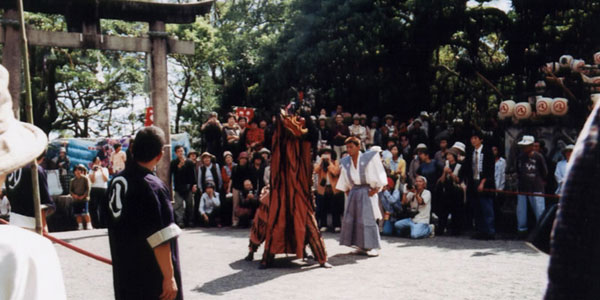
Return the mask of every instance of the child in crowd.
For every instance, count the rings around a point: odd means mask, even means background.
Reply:
[[[88,210],[88,205],[90,189],[90,183],[88,177],[86,176],[87,170],[85,166],[79,163],[74,169],[75,178],[72,179],[70,183],[70,194],[73,199],[73,204],[72,204],[74,212],[77,222],[79,225],[78,230],[84,229],[84,221],[86,225],[85,229],[92,229],[91,219]]]
[[[219,197],[219,193],[215,191],[214,183],[209,182],[206,187],[204,192],[202,195],[200,200],[199,211],[202,218],[201,221],[206,226],[215,226],[218,220],[220,203]],[[221,227],[220,222],[217,227]]]

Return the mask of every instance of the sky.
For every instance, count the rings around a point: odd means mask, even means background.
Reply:
[[[510,10],[511,8],[511,1],[507,0],[494,0],[484,4],[484,6],[495,7],[502,10],[506,12]],[[475,6],[479,4],[475,1],[471,0],[466,4],[469,6]]]

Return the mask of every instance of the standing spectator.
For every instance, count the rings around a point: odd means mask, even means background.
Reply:
[[[59,156],[55,157],[53,161],[58,168],[61,186],[63,191],[62,195],[67,195],[69,190],[69,185],[70,177],[69,179],[70,162],[67,156],[66,149],[65,147],[61,147],[59,152]]]
[[[417,239],[435,235],[434,234],[434,226],[429,224],[431,211],[431,195],[430,191],[426,189],[427,183],[427,179],[422,176],[417,176],[415,184],[416,188],[412,187],[408,193],[402,195],[402,204],[409,204],[412,211],[417,213],[411,218],[407,218],[397,221],[394,225],[397,235],[403,235],[408,229],[410,238]]]
[[[6,180],[6,195],[10,203],[11,210],[10,217],[11,224],[20,227],[35,230],[36,226],[35,221],[35,215],[33,201],[33,189],[31,171],[31,165],[29,164],[7,175]],[[53,211],[55,207],[49,192],[46,172],[40,164],[43,162],[46,153],[45,151],[37,158],[38,168],[38,179],[40,198],[40,202],[42,206],[42,226],[46,231],[46,215]]]
[[[218,114],[215,112],[211,112],[208,119],[201,127],[201,131],[204,137],[205,147],[204,151],[211,153],[222,153],[222,126],[218,119]]]
[[[236,123],[236,119],[234,113],[229,113],[228,116],[227,123],[223,126],[223,130],[225,150],[230,152],[234,155],[240,152],[240,145],[241,131],[238,124]]]
[[[544,178],[546,178],[548,171],[544,157],[540,153],[533,150],[534,136],[524,135],[518,145],[523,147],[522,152],[517,161],[519,184],[518,183],[519,192],[534,193],[544,193],[545,185]],[[519,237],[525,237],[528,229],[527,222],[527,204],[528,201],[538,222],[545,208],[545,198],[541,196],[521,195],[517,195],[517,211],[518,231]]]
[[[397,145],[393,145],[390,150],[392,156],[384,160],[384,165],[389,171],[389,175],[395,183],[399,180],[404,183],[406,179],[406,163],[401,154]]]
[[[255,151],[262,148],[264,141],[264,130],[258,127],[258,124],[254,120],[250,122],[250,127],[251,128],[247,129],[246,136],[246,145],[247,149],[254,151]]]
[[[500,155],[499,150],[498,146],[493,146],[492,149],[494,155],[495,161],[495,186],[497,190],[504,190],[505,186],[505,180],[506,160]]]
[[[109,211],[108,230],[112,260],[115,299],[183,299],[183,294],[177,238],[181,233],[181,229],[175,224],[168,186],[151,172],[163,157],[164,133],[154,125],[144,128],[137,133],[133,151],[135,163],[128,166],[125,170],[112,180],[108,192],[109,203],[107,209]]]
[[[427,143],[428,137],[427,139],[427,135],[425,131],[422,127],[422,121],[418,118],[413,121],[411,130],[409,128],[408,135],[409,139],[413,145],[416,145],[422,143]]]
[[[364,114],[360,114],[360,125],[366,129],[368,127],[367,122],[367,115],[363,113]]]
[[[218,217],[219,217],[219,212],[220,204],[219,193],[215,191],[215,187],[213,183],[209,182],[206,187],[204,192],[201,197],[199,208],[199,212],[201,217],[202,224],[208,227],[217,225],[221,228]]]
[[[333,151],[335,152],[337,157],[340,157],[342,152],[346,151],[346,147],[344,143],[347,138],[348,138],[350,134],[347,126],[343,124],[344,117],[340,114],[335,115],[335,124],[332,129],[331,136],[332,134]]]
[[[221,216],[221,225],[229,225],[231,221],[233,206],[232,179],[232,174],[234,169],[237,164],[233,160],[233,154],[229,151],[225,151],[223,154],[224,160],[224,164],[221,170],[221,174],[223,181],[223,188],[222,190],[224,195],[221,199],[221,206],[220,210]]]
[[[393,115],[389,114],[385,115],[384,120],[385,124],[383,125],[381,129],[382,139],[382,143],[387,144],[387,142],[390,138],[395,137],[393,136],[398,137],[398,133],[395,126],[393,124],[393,119],[394,119]]]
[[[412,160],[412,153],[413,153],[408,136],[405,134],[400,134],[399,139],[399,144],[401,148],[403,158],[406,160],[407,164],[409,164]]]
[[[175,217],[175,221],[179,227],[192,226],[194,222],[194,201],[193,193],[195,193],[197,189],[196,182],[195,163],[191,160],[185,158],[185,149],[180,145],[176,145],[175,150],[176,158],[170,163],[170,176],[172,177],[174,196],[175,200],[173,206]]]
[[[459,163],[457,158],[461,154],[457,148],[452,148],[447,151],[442,174],[437,181],[436,189],[437,193],[437,206],[436,213],[439,219],[439,225],[436,229],[436,234],[443,235],[446,229],[449,213],[452,217],[450,229],[451,235],[459,235],[463,226],[463,215],[464,207],[463,203],[464,197],[464,191],[461,185],[463,184],[466,177],[466,169]]]
[[[232,180],[233,207],[232,216],[232,227],[238,227],[239,219],[235,213],[239,205],[240,199],[239,195],[244,189],[244,181],[251,179],[251,171],[250,167],[248,163],[248,156],[247,152],[241,152],[238,159],[238,165],[233,168],[231,180]]]
[[[471,136],[470,141],[473,149],[469,154],[466,162],[470,164],[471,174],[467,185],[471,210],[475,215],[475,220],[477,233],[472,238],[486,240],[495,238],[494,211],[493,197],[488,192],[484,192],[484,189],[495,189],[494,174],[494,157],[491,148],[483,144],[483,134],[479,131],[474,131]],[[467,216],[467,222],[470,222],[471,218]]]
[[[120,143],[116,143],[113,147],[114,147],[114,151],[111,155],[110,160],[112,167],[112,173],[110,174],[116,174],[125,169],[125,164],[127,160],[127,156],[126,155],[122,150],[122,146]]]
[[[85,229],[92,229],[91,218],[88,211],[88,206],[90,187],[90,182],[86,175],[87,171],[86,167],[80,163],[74,169],[75,176],[70,183],[70,194],[73,200],[72,205],[77,222],[79,225],[78,230],[83,230],[85,221]]]
[[[108,187],[109,173],[108,169],[102,166],[100,158],[97,156],[94,160],[91,171],[88,176],[91,183],[89,210],[91,217],[91,223],[94,228],[105,228],[105,222],[104,218],[105,214],[102,210],[104,206],[102,202],[104,201],[107,187]]]
[[[241,115],[238,119],[238,125],[240,129],[240,138],[239,142],[240,146],[240,150],[238,151],[248,151],[248,149],[246,149],[246,145],[247,131],[248,130],[247,123],[248,121],[246,117],[242,116]]]
[[[419,168],[421,162],[419,158],[419,153],[421,152],[428,151],[427,145],[423,144],[419,144],[415,149],[414,154],[410,155],[412,156],[411,162],[410,162],[407,174],[408,179],[411,184],[414,185],[417,175],[417,171]]]
[[[367,127],[367,140],[366,142],[369,147],[373,145],[382,146],[382,139],[381,132],[379,128],[379,119],[377,116],[373,116],[371,120],[371,123],[369,127]]]
[[[339,231],[341,224],[341,216],[344,205],[343,203],[344,199],[343,194],[336,193],[334,189],[339,178],[340,172],[339,162],[336,159],[335,154],[330,147],[320,149],[319,153],[320,157],[314,167],[314,172],[317,176],[316,201],[316,217],[322,232],[323,231],[327,230],[327,218],[328,214],[332,214],[332,226],[335,231]]]
[[[7,197],[6,196],[6,192],[4,188],[3,187],[0,191],[0,219],[2,219],[6,221],[10,221],[10,216],[11,208],[10,203]]]
[[[319,140],[318,147],[319,149],[327,145],[331,145],[331,131],[327,125],[326,123],[328,118],[322,115],[318,117],[318,126]]]
[[[366,150],[365,146],[367,135],[367,133],[366,128],[361,125],[360,124],[360,115],[358,114],[354,114],[353,119],[353,124],[349,126],[349,130],[350,136],[354,136],[360,139],[361,140],[362,150]]]
[[[448,143],[448,139],[446,136],[443,136],[439,137],[439,148],[440,148],[434,155],[434,159],[439,168],[439,169],[443,169],[445,165],[447,150]]]
[[[343,115],[343,106],[341,105],[337,105],[336,108],[336,110],[332,112],[331,116],[333,117],[337,117],[337,115]]]
[[[562,187],[564,182],[566,178],[567,164],[571,156],[574,146],[573,144],[569,144],[564,148],[562,152],[564,156],[564,159],[558,162],[556,166],[555,174],[555,178],[558,186],[556,191],[555,194],[560,195],[561,195],[562,191]]]

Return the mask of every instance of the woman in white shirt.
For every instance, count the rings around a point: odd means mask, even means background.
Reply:
[[[104,199],[107,187],[108,186],[109,172],[107,168],[102,166],[102,161],[101,163],[100,157],[95,157],[92,167],[89,173],[88,177],[91,183],[90,200],[89,207],[89,211],[91,218],[92,226],[95,228],[103,228],[107,226],[102,219],[103,214],[100,210],[102,206],[101,203],[102,199]]]

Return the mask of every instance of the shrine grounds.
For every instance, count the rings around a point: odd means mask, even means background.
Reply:
[[[547,282],[547,269],[549,257],[530,249],[523,241],[511,240],[480,241],[462,237],[440,237],[418,240],[390,237],[383,237],[381,255],[375,258],[350,254],[352,249],[338,245],[338,234],[325,233],[324,237],[332,269],[323,269],[313,260],[304,261],[282,255],[277,257],[274,267],[266,270],[258,270],[258,261],[263,251],[260,247],[254,262],[243,261],[247,251],[249,229],[212,228],[208,229],[186,229],[179,239],[184,295],[185,299],[528,299],[542,299]],[[55,244],[61,263],[68,299],[113,299],[112,270],[110,266],[81,255],[59,245]],[[105,257],[111,258],[106,229],[96,230],[54,233],[53,235],[75,245]]]

